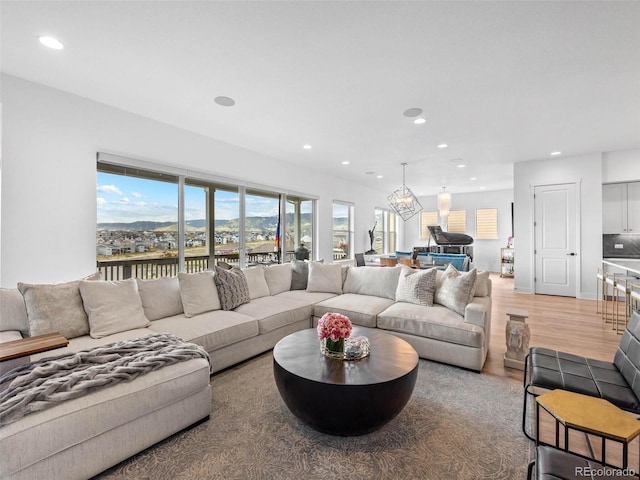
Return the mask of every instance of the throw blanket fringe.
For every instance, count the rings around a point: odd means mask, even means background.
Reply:
[[[132,340],[127,340],[77,352],[47,358],[22,365],[8,372],[0,378],[0,426],[10,424],[31,413],[38,412],[56,405],[63,401],[76,398],[92,392],[99,388],[135,379],[141,375],[181,361],[185,361],[195,358],[204,358],[211,363],[208,354],[202,347],[183,341],[171,334],[153,334]]]

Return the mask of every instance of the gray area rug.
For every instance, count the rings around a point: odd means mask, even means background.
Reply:
[[[420,359],[418,379],[412,399],[396,418],[376,432],[358,437],[335,437],[315,431],[294,417],[281,400],[273,377],[271,353],[266,353],[212,377],[212,413],[209,421],[172,437],[101,474],[95,479],[169,479],[173,480],[214,479],[403,479],[504,479],[526,479],[526,468],[532,454],[531,445],[520,430],[522,384],[516,380],[472,372]]]

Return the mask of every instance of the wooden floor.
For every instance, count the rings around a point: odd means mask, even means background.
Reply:
[[[597,313],[595,300],[587,300],[555,296],[514,293],[513,288],[514,278],[502,278],[497,274],[492,274],[492,328],[489,355],[482,373],[505,376],[522,379],[522,372],[504,367],[503,355],[506,351],[506,330],[507,312],[513,310],[525,310],[529,315],[527,321],[531,331],[530,345],[551,348],[603,360],[612,361],[621,337],[611,328],[611,324],[605,324]]]
[[[517,293],[513,291],[513,278],[502,278],[497,274],[492,274],[492,327],[490,349],[482,374],[506,376],[522,381],[524,372],[504,367],[503,355],[506,351],[506,330],[507,312],[514,309],[527,311],[529,315],[527,321],[531,332],[530,345],[551,348],[607,361],[612,361],[621,337],[612,329],[611,324],[606,324],[596,312],[596,302],[592,300],[585,300],[563,297]],[[589,456],[591,447],[596,458],[600,458],[600,442],[598,437],[590,436],[588,440],[584,434],[570,431],[570,450]],[[544,412],[541,416],[541,440],[553,444],[555,435],[555,425],[551,416]],[[607,442],[607,462],[616,465],[621,465],[621,449],[618,443]],[[631,442],[629,450],[629,467],[639,472],[639,456],[640,438]]]

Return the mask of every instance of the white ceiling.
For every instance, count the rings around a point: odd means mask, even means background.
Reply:
[[[407,162],[407,185],[418,194],[434,194],[446,185],[451,192],[512,188],[513,163],[549,157],[551,151],[562,151],[562,156],[640,148],[640,1],[549,2],[311,1],[282,2],[216,1],[44,1],[0,2],[2,71],[272,156],[294,164],[318,169],[390,192],[402,183],[401,162]],[[67,48],[57,53],[38,44],[37,37],[44,34],[56,36]],[[416,125],[402,113],[413,106],[424,110],[426,124]],[[235,98],[235,107],[221,107],[213,101],[219,95]],[[457,168],[455,159],[461,159],[467,168]],[[302,150],[302,144],[312,144],[312,150]]]

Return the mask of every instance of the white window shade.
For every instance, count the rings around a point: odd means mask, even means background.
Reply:
[[[495,208],[491,208],[487,209],[476,209],[476,239],[498,239],[498,233],[497,222],[498,210]]]
[[[447,232],[458,233],[466,233],[466,210],[451,210],[449,213],[447,225]]]
[[[430,233],[427,226],[438,226],[438,213],[435,211],[422,211],[420,218],[420,239],[430,239]]]

